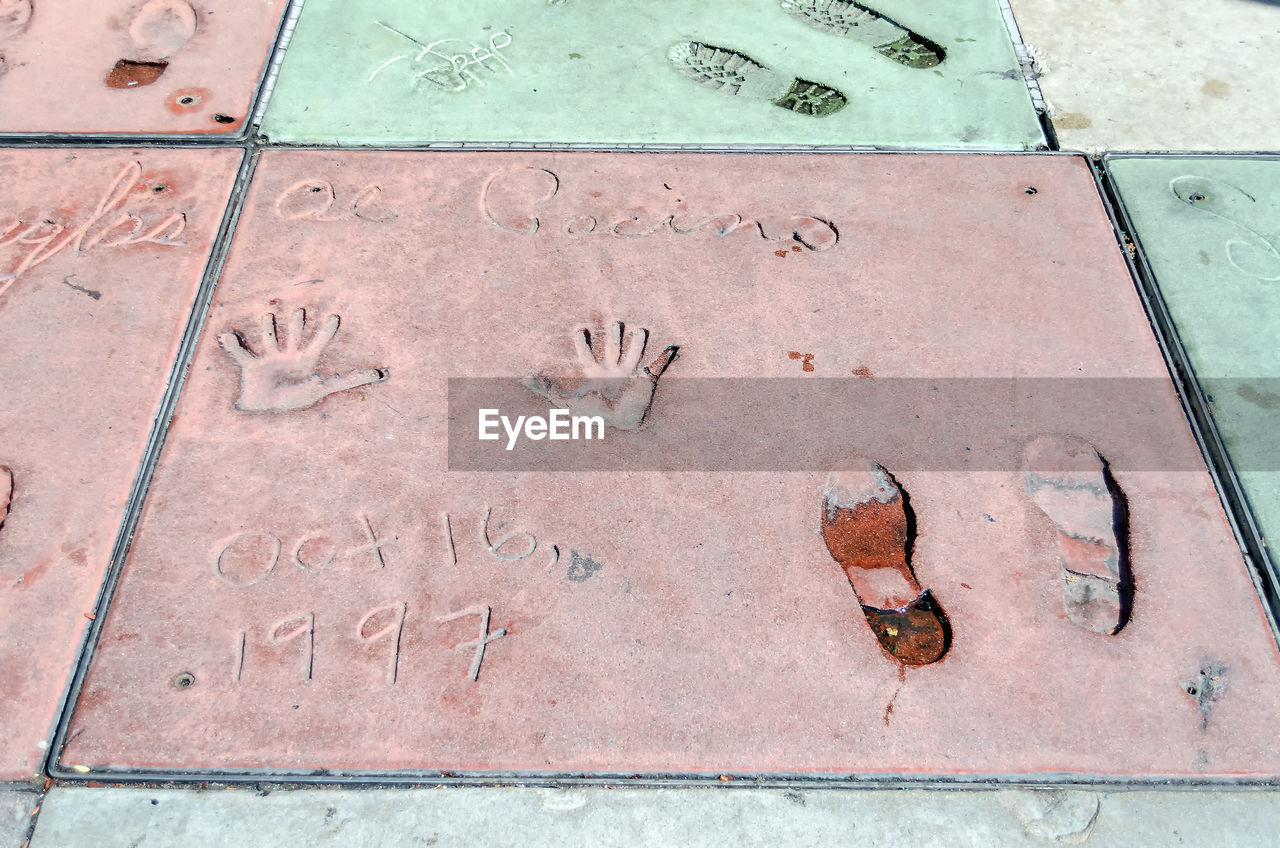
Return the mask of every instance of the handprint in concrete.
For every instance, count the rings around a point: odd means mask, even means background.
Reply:
[[[574,329],[573,336],[580,376],[564,379],[539,374],[525,380],[526,387],[560,407],[568,409],[575,415],[603,417],[606,425],[622,430],[634,430],[641,426],[649,416],[660,377],[678,356],[678,345],[669,345],[647,366],[640,365],[650,335],[647,329],[637,327],[628,338],[623,322],[613,322],[602,336],[593,334],[593,327],[582,325]]]
[[[308,343],[302,344],[307,320],[305,310],[300,307],[293,312],[285,339],[279,339],[275,313],[268,313],[262,317],[261,353],[255,353],[239,331],[233,329],[218,335],[219,344],[241,370],[241,389],[234,408],[244,412],[284,412],[309,408],[331,394],[384,381],[390,375],[385,368],[358,370],[325,378],[318,373],[318,363],[326,347],[337,333],[340,323],[339,315],[330,315]]]

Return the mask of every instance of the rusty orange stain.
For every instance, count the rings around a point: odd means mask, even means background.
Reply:
[[[790,351],[787,356],[793,360],[802,360],[802,370],[806,372],[813,372],[815,369],[813,364],[814,354],[810,353],[803,353],[796,351]]]

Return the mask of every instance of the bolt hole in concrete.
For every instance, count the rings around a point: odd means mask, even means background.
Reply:
[[[1038,193],[1038,189],[1033,186],[1028,186],[1023,189],[1025,195],[1034,195]]]
[[[1196,203],[1205,200],[1206,198],[1204,194],[1197,192],[1189,194],[1187,199],[1192,203]]]
[[[178,99],[178,104],[185,106],[190,106],[196,104],[200,100],[196,97],[189,94]]]
[[[236,118],[223,114],[218,114],[212,115],[212,119],[216,122],[223,124],[230,124],[236,122]]]
[[[172,685],[177,689],[182,690],[194,686],[196,682],[195,676],[189,672],[181,672],[172,679]]]

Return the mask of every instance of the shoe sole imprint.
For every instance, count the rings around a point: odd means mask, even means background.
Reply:
[[[847,104],[847,98],[837,89],[812,81],[786,77],[768,68],[744,54],[725,48],[698,42],[691,41],[675,44],[668,50],[668,58],[676,69],[685,76],[707,87],[752,99],[765,100],[796,113],[822,118],[839,110]]]
[[[849,0],[781,0],[781,9],[819,29],[836,35],[848,37],[866,44],[885,56],[908,67],[917,68],[935,67],[945,61],[945,51],[940,45],[906,28],[878,12]]]
[[[1042,437],[1027,446],[1026,490],[1037,507],[1054,525],[1058,551],[1063,605],[1069,619],[1085,629],[1109,635],[1119,632],[1128,621],[1132,604],[1132,580],[1129,563],[1127,499],[1111,475],[1108,463],[1090,444],[1074,438]]]
[[[133,56],[119,59],[103,81],[109,88],[128,89],[151,85],[163,75],[169,64],[168,59],[182,49],[195,34],[198,24],[196,12],[186,0],[150,0],[140,8],[130,24],[128,31],[133,50]]]
[[[951,631],[947,616],[929,589],[922,589],[910,564],[915,537],[915,518],[904,488],[881,466],[873,464],[871,478],[830,479],[822,497],[821,534],[830,555],[845,572],[866,621],[886,655],[906,666],[924,665],[939,661],[949,650]],[[885,572],[897,576],[886,583],[876,579]],[[902,603],[901,588],[907,588],[906,603]],[[889,599],[896,594],[899,605],[890,605]],[[896,591],[888,588],[895,582],[900,583]]]

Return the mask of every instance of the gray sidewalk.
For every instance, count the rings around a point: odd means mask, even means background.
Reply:
[[[329,846],[632,846],[826,846],[830,845],[993,846],[1087,845],[1091,846],[1274,845],[1280,828],[1280,800],[1274,792],[1185,790],[1096,792],[1084,790],[916,790],[695,788],[609,789],[464,788],[259,791],[252,789],[196,789],[55,788],[45,797],[31,848],[158,848],[185,846],[243,848],[290,845]]]

